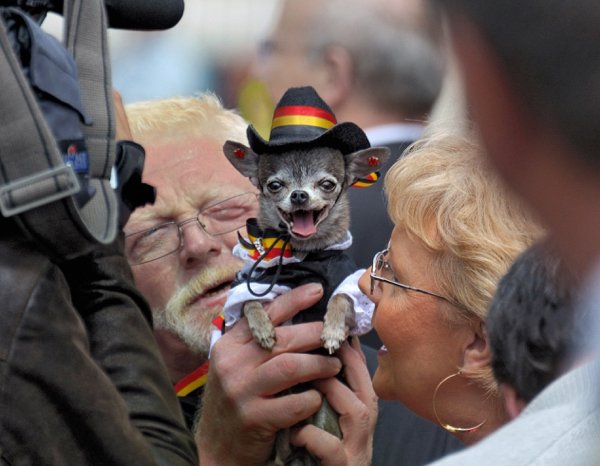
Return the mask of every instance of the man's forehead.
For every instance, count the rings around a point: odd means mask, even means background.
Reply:
[[[225,159],[222,148],[224,141],[218,141],[210,137],[204,136],[199,136],[187,139],[176,139],[155,143],[141,144],[145,146],[146,153],[146,157],[144,169],[144,175],[150,176],[156,173],[160,173],[164,174],[183,165],[188,166],[195,166],[201,164],[214,163]]]

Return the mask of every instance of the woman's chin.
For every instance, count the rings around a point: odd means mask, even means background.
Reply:
[[[379,399],[386,400],[392,400],[397,398],[394,395],[394,385],[392,380],[386,373],[387,371],[378,366],[374,375],[372,381],[373,388],[375,392]]]

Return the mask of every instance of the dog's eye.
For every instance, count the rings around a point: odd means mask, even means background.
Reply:
[[[329,192],[334,190],[337,184],[330,180],[323,180],[322,182],[321,180],[320,186],[323,190]]]
[[[276,192],[280,191],[283,187],[283,185],[281,182],[277,181],[272,181],[267,184],[267,188],[272,192]]]

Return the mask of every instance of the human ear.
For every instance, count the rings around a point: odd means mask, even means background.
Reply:
[[[470,329],[468,333],[469,337],[466,341],[466,345],[464,349],[463,361],[463,365],[462,369],[466,372],[476,372],[491,365],[491,352],[489,343],[483,322],[479,320],[476,320],[469,325]]]
[[[517,394],[515,389],[509,384],[503,383],[499,387],[504,399],[505,408],[511,420],[518,416],[522,412],[526,406],[526,402],[520,398]]]
[[[321,72],[317,71],[316,74],[318,82],[317,87],[320,95],[332,108],[337,109],[348,99],[348,95],[352,92],[353,74],[353,63],[352,58],[349,53],[345,48],[338,46],[328,46],[323,52],[320,58]]]

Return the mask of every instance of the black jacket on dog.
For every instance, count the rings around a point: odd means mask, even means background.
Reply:
[[[332,249],[310,252],[299,262],[295,262],[264,268],[260,268],[261,254],[254,242],[249,242],[240,237],[240,243],[245,249],[255,251],[254,256],[258,253],[256,272],[251,275],[249,271],[240,271],[231,287],[233,288],[241,284],[246,284],[252,296],[252,283],[270,284],[274,283],[292,288],[311,283],[320,283],[325,291],[320,301],[309,309],[302,311],[293,318],[293,323],[298,323],[322,320],[326,310],[328,301],[335,290],[344,279],[356,271],[357,267],[353,260],[344,250]],[[259,238],[264,242],[274,239],[273,248],[269,251],[264,251],[264,255],[273,257],[287,254],[279,247],[278,240],[283,247],[285,240],[281,238],[281,232],[273,231],[261,231],[257,224],[256,219],[248,219],[247,224],[247,230],[250,237]]]

